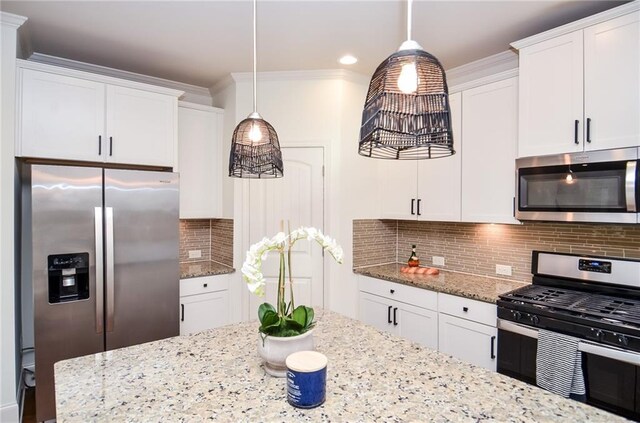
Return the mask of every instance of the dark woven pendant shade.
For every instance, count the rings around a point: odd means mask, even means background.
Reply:
[[[403,49],[389,56],[376,70],[371,80],[363,112],[359,146],[359,154],[367,157],[387,159],[430,159],[444,157],[454,154],[452,129],[446,76],[443,67],[435,57],[421,49]],[[415,91],[407,94],[398,87],[398,81],[404,66],[414,64],[417,77],[417,85]]]
[[[256,113],[238,123],[233,133],[229,164],[229,176],[243,178],[277,178],[283,176],[283,162],[277,134],[273,127]],[[260,134],[258,139],[256,133]]]

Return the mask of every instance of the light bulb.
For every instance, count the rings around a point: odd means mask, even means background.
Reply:
[[[408,94],[415,93],[417,89],[418,85],[418,77],[416,68],[415,63],[403,64],[397,84],[398,87],[403,93]]]
[[[262,137],[262,134],[258,125],[254,123],[253,123],[250,130],[248,135],[249,139],[253,142],[257,142],[261,141]]]
[[[566,178],[565,179],[567,184],[571,184],[575,182],[572,172],[570,171],[566,176]]]

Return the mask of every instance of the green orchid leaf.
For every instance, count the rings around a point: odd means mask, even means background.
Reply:
[[[291,318],[298,323],[301,327],[306,327],[307,315],[307,308],[304,306],[299,306],[293,310]]]
[[[271,310],[267,310],[264,314],[261,323],[262,323],[261,328],[261,332],[266,332],[270,328],[278,327],[281,323],[281,319],[275,311]]]
[[[306,314],[306,320],[304,324],[305,329],[306,328],[310,328],[313,324],[314,318],[314,312],[313,308],[305,306]]]
[[[258,316],[261,323],[264,323],[264,317],[266,312],[269,311],[276,312],[275,308],[270,304],[268,303],[264,303],[259,306],[258,311]]]
[[[290,329],[298,331],[302,330],[304,327],[304,325],[293,319],[289,318],[284,318],[285,326],[288,329]]]

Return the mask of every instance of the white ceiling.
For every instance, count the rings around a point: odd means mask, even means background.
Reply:
[[[231,72],[243,72],[252,70],[252,1],[40,1],[4,1],[0,2],[0,10],[29,17],[21,32],[32,51],[168,79],[209,88]],[[406,36],[405,2],[399,0],[389,1],[278,1],[260,0],[258,4],[258,69],[264,71],[347,68],[370,76],[381,61],[397,49]],[[434,55],[449,69],[508,49],[511,42],[619,5],[625,1],[421,1],[414,2],[413,38]],[[337,59],[347,52],[359,57],[359,63],[349,67],[337,63]]]

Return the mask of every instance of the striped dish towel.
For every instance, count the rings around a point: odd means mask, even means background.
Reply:
[[[578,350],[579,339],[565,335],[540,329],[538,335],[536,373],[536,382],[538,386],[566,398],[570,397],[584,401],[586,392],[582,367],[582,354]]]

